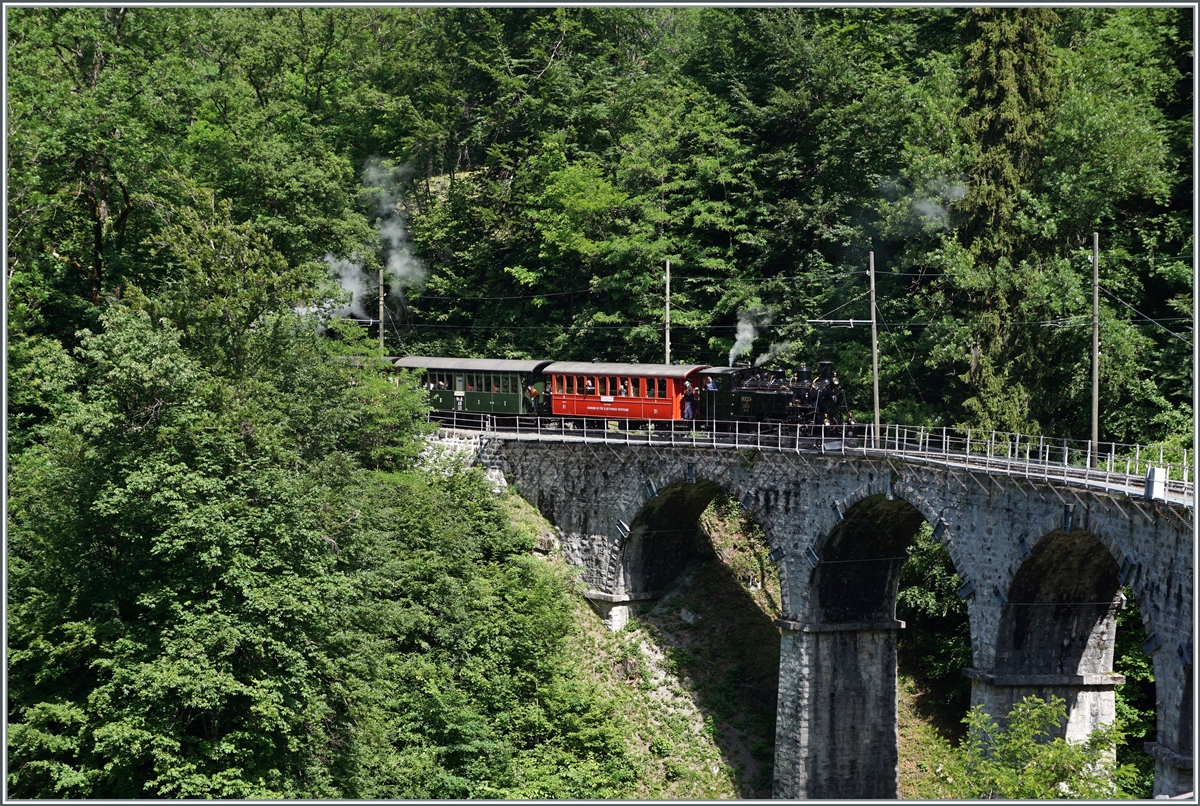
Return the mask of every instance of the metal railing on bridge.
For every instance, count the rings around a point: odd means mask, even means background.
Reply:
[[[1104,442],[1095,456],[1090,442],[1033,435],[943,427],[884,425],[876,436],[873,425],[810,426],[779,423],[688,421],[645,422],[607,418],[569,418],[493,415],[459,412],[433,412],[430,418],[448,427],[502,434],[508,439],[525,440],[775,451],[899,458],[905,461],[1047,481],[1159,499],[1192,507],[1194,502],[1194,458],[1186,449]]]

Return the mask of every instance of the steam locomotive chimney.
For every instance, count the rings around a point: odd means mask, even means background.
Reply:
[[[832,383],[832,361],[819,361],[820,375],[818,380],[823,386]]]
[[[797,372],[799,383],[811,383],[811,370],[808,368],[806,363],[801,363]]]

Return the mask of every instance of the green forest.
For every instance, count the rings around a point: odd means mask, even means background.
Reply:
[[[696,364],[834,362],[859,420],[871,420],[871,344],[868,329],[812,326],[812,318],[869,320],[867,263],[874,254],[883,422],[994,429],[1075,439],[1090,437],[1093,232],[1100,245],[1100,441],[1191,449],[1193,425],[1193,10],[1189,8],[5,8],[7,22],[7,793],[13,797],[619,797],[636,793],[645,765],[627,746],[614,699],[582,672],[572,647],[575,583],[569,570],[532,557],[537,536],[519,527],[477,473],[431,473],[421,461],[426,405],[412,378],[392,384],[354,358],[401,355],[661,362],[666,262],[671,261],[671,359]]]

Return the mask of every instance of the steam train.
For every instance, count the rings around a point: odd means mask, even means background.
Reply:
[[[829,361],[820,361],[817,379],[803,362],[794,372],[737,365],[730,367],[687,365],[475,359],[411,356],[387,360],[397,368],[421,371],[420,381],[435,411],[512,415],[535,415],[565,418],[602,418],[650,422],[669,421],[720,428],[723,423],[762,422],[796,424],[806,433],[832,427],[858,435],[843,389]]]

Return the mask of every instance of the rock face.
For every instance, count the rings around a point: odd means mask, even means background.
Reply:
[[[518,440],[490,434],[464,437],[478,462],[503,475],[561,531],[563,556],[581,569],[589,600],[614,630],[625,624],[630,602],[656,598],[692,557],[691,533],[701,512],[722,488],[752,513],[768,539],[780,578],[783,609],[774,795],[789,798],[892,798],[897,796],[896,637],[903,625],[894,618],[899,569],[916,529],[927,520],[946,546],[965,587],[973,646],[972,699],[998,715],[1027,693],[1065,697],[1070,705],[1065,735],[1076,738],[1113,718],[1113,641],[1120,586],[1130,585],[1141,611],[1157,680],[1156,793],[1178,794],[1191,788],[1192,513],[1180,507],[1091,492],[1083,488],[889,460],[824,454]]]

